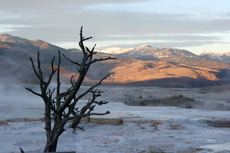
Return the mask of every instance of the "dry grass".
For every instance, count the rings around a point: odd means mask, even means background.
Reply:
[[[118,118],[83,118],[82,121],[88,123],[93,123],[104,124],[119,125],[123,124],[123,120]]]
[[[4,121],[0,121],[0,125],[8,125],[8,122],[3,120]]]
[[[175,125],[170,125],[170,128],[168,129],[173,130],[183,130],[185,127],[181,125],[177,124]]]
[[[40,121],[44,121],[44,119],[42,118],[25,118],[24,121],[27,122]]]

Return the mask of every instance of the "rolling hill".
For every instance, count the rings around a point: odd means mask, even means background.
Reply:
[[[115,60],[105,61],[94,64],[87,75],[86,82],[90,83],[91,82],[97,81],[109,73],[111,74],[109,78],[103,82],[110,84],[129,85],[142,85],[176,87],[198,87],[229,83],[230,67],[227,63],[213,60],[209,60],[201,56],[196,55],[188,51],[184,50],[167,48],[168,47],[154,48],[148,45],[144,45],[136,48],[123,49],[115,48],[109,48],[101,52],[98,52],[95,56],[96,58],[112,56],[118,58]],[[35,78],[29,61],[29,57],[36,59],[37,51],[40,51],[41,61],[44,70],[44,74],[48,74],[50,66],[50,62],[53,57],[57,55],[57,51],[59,50],[68,57],[77,61],[81,60],[81,52],[77,49],[65,49],[40,40],[30,40],[5,34],[0,34],[0,80],[9,80],[13,79],[25,82],[34,82]],[[73,75],[77,75],[76,67],[63,58],[62,63],[62,76],[64,80],[68,80]]]

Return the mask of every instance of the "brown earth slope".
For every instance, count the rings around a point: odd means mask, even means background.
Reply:
[[[221,72],[219,71],[221,70],[202,67],[196,67],[184,65],[179,65],[166,62],[158,61],[147,61],[133,60],[129,60],[131,61],[127,61],[119,63],[116,67],[112,68],[109,72],[113,74],[110,77],[110,79],[106,80],[106,82],[123,83],[152,80],[158,79],[173,78],[178,78],[185,77],[195,79],[204,79],[212,81],[216,81],[221,80],[217,77],[216,73]]]
[[[199,58],[193,60],[186,56],[186,63],[182,60],[152,61],[148,61],[140,60],[128,57],[123,58],[113,55],[112,56],[118,58],[115,60],[111,60],[97,63],[90,68],[86,81],[91,82],[98,81],[109,73],[112,75],[104,82],[119,84],[126,84],[151,85],[153,86],[157,84],[160,85],[171,82],[172,86],[177,86],[182,84],[187,87],[194,86],[194,81],[197,82],[195,86],[209,86],[220,82],[225,84],[230,82],[230,66],[225,63],[201,59]],[[37,79],[34,76],[29,59],[29,57],[36,59],[37,51],[40,51],[40,56],[43,69],[44,75],[48,75],[50,70],[50,62],[54,56],[57,56],[57,51],[59,50],[74,61],[80,61],[82,56],[80,50],[67,50],[40,40],[31,41],[24,39],[8,35],[4,35],[4,39],[0,43],[0,79],[15,77],[21,81]],[[63,58],[62,63],[62,76],[68,80],[73,75],[77,75],[77,67]],[[95,56],[95,58],[105,58],[112,55],[98,52]],[[53,63],[57,65],[57,60]],[[169,59],[175,59],[175,57]]]

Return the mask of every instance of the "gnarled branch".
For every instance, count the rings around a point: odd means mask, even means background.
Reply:
[[[78,123],[79,124],[82,117],[89,117],[92,115],[105,115],[110,113],[108,110],[104,113],[93,113],[94,109],[97,105],[103,105],[109,103],[105,101],[97,101],[96,99],[101,96],[102,91],[95,89],[98,86],[109,76],[109,74],[101,79],[100,81],[79,95],[79,90],[82,84],[91,65],[97,62],[106,60],[115,59],[111,57],[96,59],[93,58],[96,53],[95,50],[96,45],[95,44],[91,50],[84,45],[84,41],[91,39],[93,37],[83,37],[83,27],[81,27],[80,32],[80,38],[79,45],[82,51],[83,56],[80,62],[75,61],[67,57],[63,54],[64,58],[71,63],[76,64],[79,74],[76,80],[77,81],[73,80],[73,75],[70,80],[71,85],[66,91],[62,92],[61,89],[61,81],[60,76],[61,70],[61,54],[58,50],[58,62],[57,67],[54,66],[55,56],[51,62],[51,71],[48,76],[48,80],[46,82],[43,78],[42,70],[41,67],[40,54],[38,51],[37,58],[37,66],[36,68],[32,57],[30,60],[34,72],[40,84],[40,93],[35,91],[30,88],[25,89],[42,98],[45,104],[45,126],[47,142],[43,152],[56,152],[57,143],[59,136],[63,133],[66,122],[72,120],[72,128],[78,127]],[[77,102],[88,93],[92,94],[92,96],[81,109],[77,107]],[[55,73],[57,77],[56,83],[56,87],[52,89],[49,86],[52,80]]]

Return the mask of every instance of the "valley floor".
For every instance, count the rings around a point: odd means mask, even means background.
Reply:
[[[106,153],[110,152],[123,153],[131,153],[135,152],[140,153],[162,152],[169,153],[185,153],[192,153],[196,152],[200,153],[213,152],[230,152],[230,111],[214,109],[209,110],[201,109],[190,109],[167,106],[128,106],[121,102],[127,101],[163,98],[179,95],[186,97],[192,98],[197,101],[212,103],[217,103],[227,107],[229,106],[229,90],[199,89],[183,89],[144,87],[100,87],[105,91],[103,99],[113,101],[106,105],[95,110],[98,112],[103,112],[108,110],[113,113],[107,116],[103,116],[100,118],[119,118],[123,120],[123,124],[117,125],[90,123],[80,124],[86,131],[78,130],[72,135],[72,130],[66,127],[66,130],[60,138],[58,145],[58,151],[75,151],[78,153]],[[1,119],[9,122],[1,122],[0,129],[0,152],[4,153],[19,152],[19,147],[23,148],[25,152],[42,152],[45,142],[44,122],[40,121],[26,122],[21,118],[38,118],[42,117],[42,110],[43,106],[39,99],[32,97],[25,99],[28,95],[23,93],[16,101],[5,94],[0,102],[0,106]],[[83,99],[80,103],[84,103]]]

